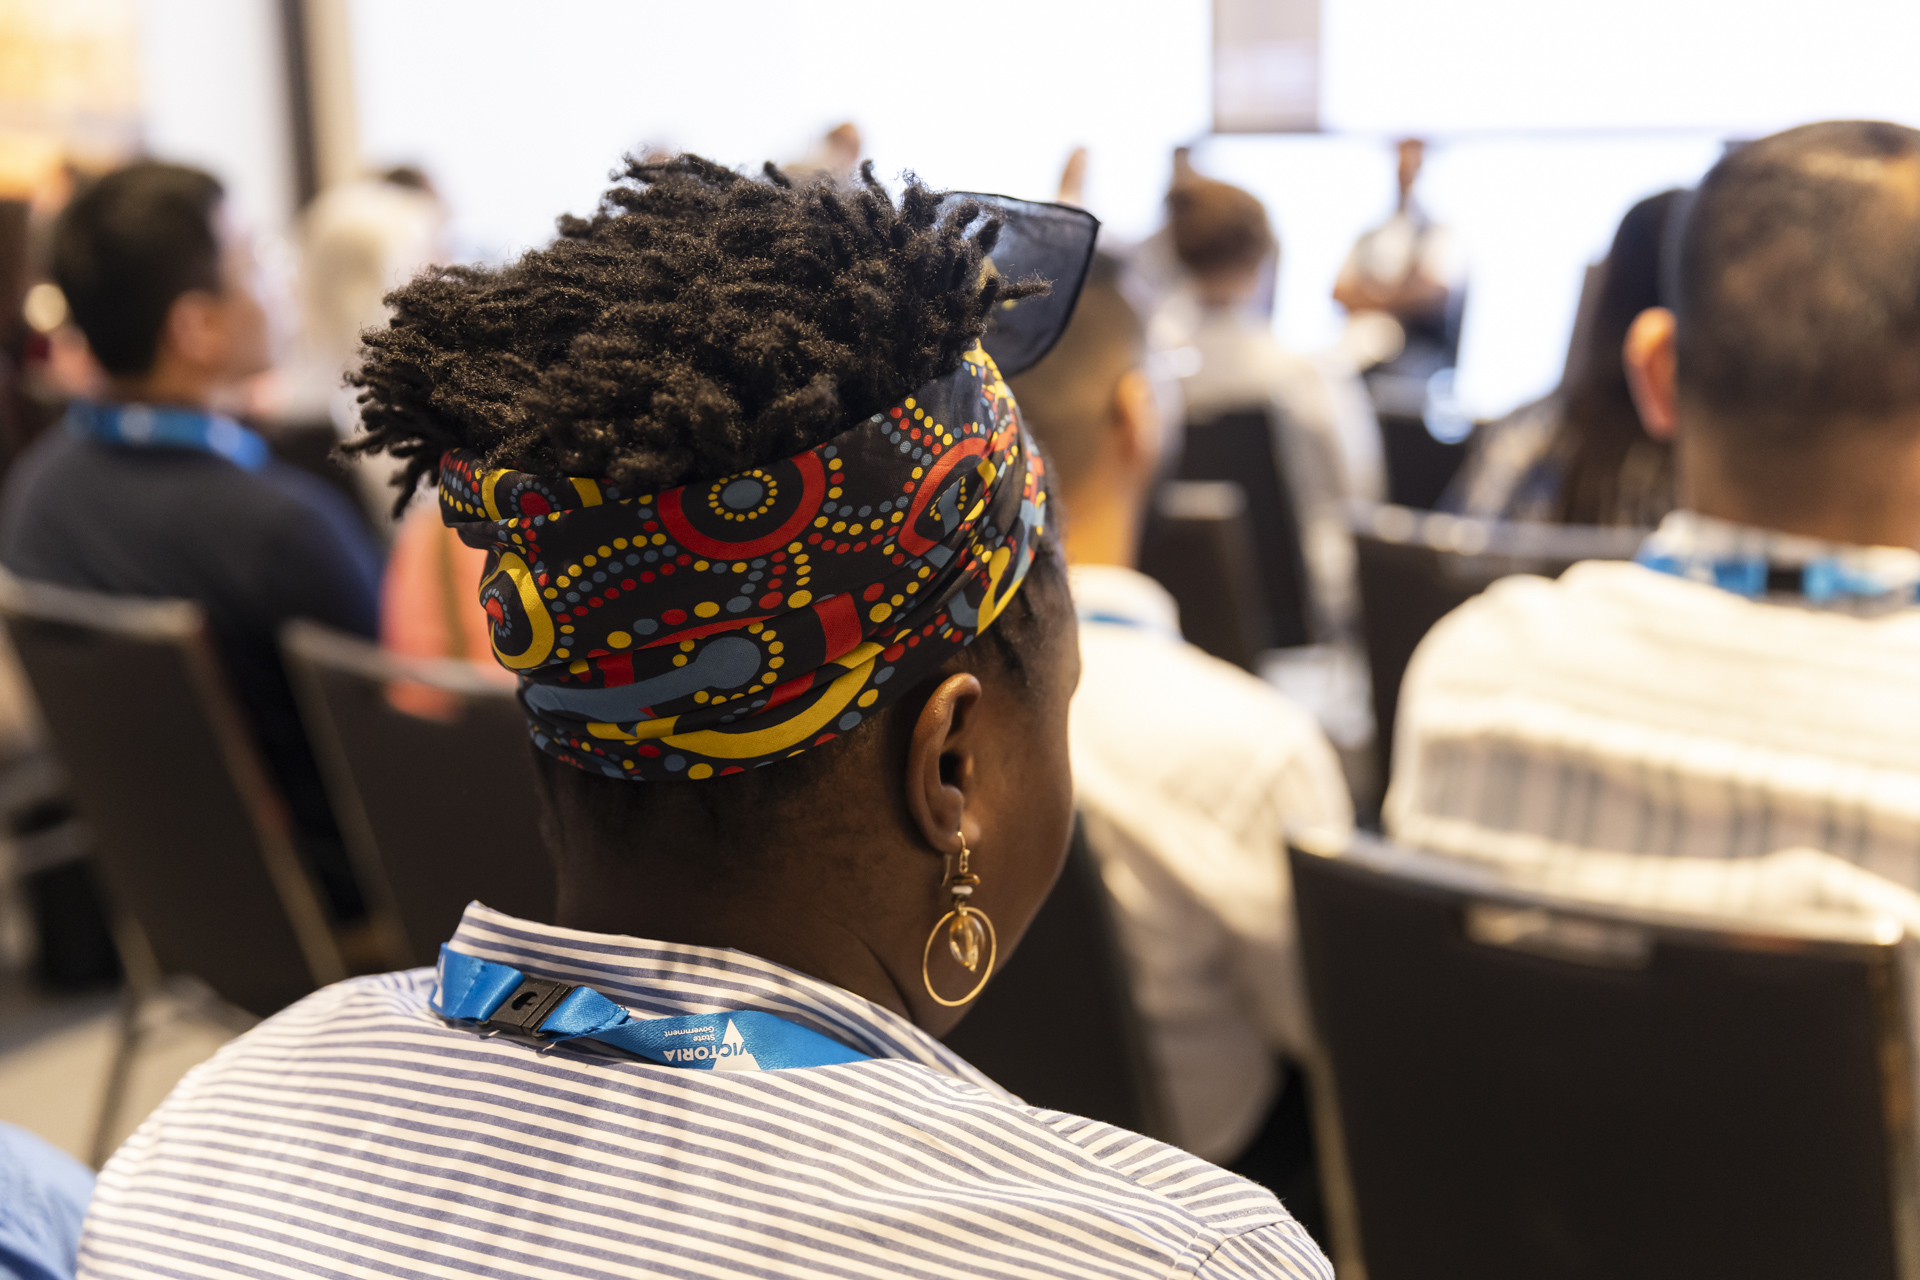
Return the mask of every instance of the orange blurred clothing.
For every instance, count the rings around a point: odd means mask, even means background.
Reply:
[[[455,532],[442,523],[435,505],[422,503],[407,514],[396,533],[386,573],[382,605],[381,640],[386,650],[403,656],[427,659],[464,658],[503,684],[514,684],[514,676],[496,663],[492,653],[490,620],[478,602],[478,588],[487,553],[463,544]]]

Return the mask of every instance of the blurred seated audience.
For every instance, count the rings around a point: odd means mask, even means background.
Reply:
[[[1640,313],[1662,302],[1662,257],[1670,217],[1683,193],[1669,190],[1636,203],[1624,217],[1599,272],[1597,297],[1578,326],[1561,386],[1548,395],[1474,431],[1464,463],[1441,502],[1441,509],[1483,519],[1652,528],[1674,507],[1672,441],[1651,437],[1643,426],[1628,384],[1623,349],[1629,328]]]
[[[1490,860],[1543,887],[1675,908],[1737,910],[1854,902],[1878,912],[1900,902],[1912,928],[1920,915],[1920,535],[1920,132],[1886,123],[1834,122],[1801,127],[1739,147],[1715,165],[1683,211],[1672,308],[1648,308],[1633,323],[1624,350],[1640,417],[1651,437],[1674,441],[1679,506],[1644,544],[1636,563],[1581,563],[1556,580],[1507,578],[1444,619],[1424,641],[1406,672],[1386,820],[1395,837],[1445,853]]]
[[[691,156],[631,164],[593,219],[562,219],[559,240],[505,268],[426,276],[400,293],[406,323],[369,337],[365,441],[439,481],[442,513],[496,553],[484,590],[502,662],[520,672],[559,885],[558,924],[533,923],[471,904],[435,974],[418,971],[343,981],[267,1021],[187,1078],[103,1170],[82,1248],[90,1277],[144,1274],[145,1258],[188,1251],[201,1275],[254,1275],[261,1249],[284,1275],[337,1275],[343,1247],[366,1274],[410,1273],[427,1257],[455,1271],[633,1276],[721,1271],[740,1276],[1259,1277],[1330,1280],[1327,1262],[1271,1193],[1178,1150],[1100,1123],[1025,1107],[939,1043],[1024,933],[1062,866],[1073,816],[1066,724],[1080,659],[1043,467],[980,340],[990,315],[1029,291],[982,270],[1003,226],[910,183],[897,203],[866,169],[859,185],[756,179]],[[1075,1053],[1035,1028],[1033,1052]]]
[[[1155,315],[1156,345],[1192,348],[1198,365],[1180,379],[1189,421],[1204,421],[1228,412],[1272,403],[1295,428],[1316,443],[1326,475],[1315,479],[1339,495],[1379,500],[1384,496],[1384,474],[1378,424],[1360,381],[1335,353],[1309,357],[1286,350],[1273,336],[1270,321],[1251,307],[1265,271],[1281,250],[1263,205],[1249,191],[1201,176],[1189,168],[1178,171],[1167,197],[1172,248],[1190,283],[1190,294]]]
[[[1284,838],[1290,825],[1312,825],[1344,832],[1353,824],[1350,798],[1334,751],[1312,718],[1255,677],[1184,642],[1169,593],[1133,568],[1142,522],[1161,459],[1164,429],[1146,372],[1145,325],[1121,291],[1115,262],[1097,257],[1066,334],[1045,360],[1012,382],[1026,423],[1046,453],[1064,506],[1064,536],[1074,605],[1080,621],[1081,681],[1072,703],[1070,740],[1077,794],[1089,840],[1113,897],[1175,1140],[1188,1150],[1263,1182],[1302,1214],[1294,1198],[1313,1184],[1304,1123],[1294,1135],[1284,1133],[1284,1057],[1299,1056],[1309,1041],[1290,929]]]
[[[1356,606],[1353,553],[1343,508],[1347,498],[1383,498],[1385,481],[1379,427],[1359,379],[1336,352],[1310,358],[1286,350],[1273,337],[1270,323],[1250,307],[1264,266],[1279,251],[1263,205],[1251,193],[1182,168],[1167,196],[1172,246],[1191,286],[1162,305],[1152,320],[1155,346],[1186,362],[1179,385],[1188,423],[1203,423],[1237,411],[1265,408],[1274,424],[1277,450],[1294,503],[1317,638],[1332,639],[1349,633]]]
[[[94,1173],[79,1161],[24,1129],[0,1122],[0,1274],[15,1280],[73,1280],[82,1225],[94,1186]]]
[[[19,576],[114,595],[189,598],[205,607],[216,645],[289,805],[299,841],[343,919],[363,910],[280,659],[276,633],[285,620],[302,616],[370,638],[377,632],[379,557],[351,503],[321,480],[271,457],[263,439],[220,411],[268,363],[266,321],[254,287],[250,244],[226,213],[221,185],[203,171],[143,161],[103,177],[63,209],[52,236],[52,272],[108,381],[107,399],[73,402],[64,423],[35,442],[10,471],[0,505],[0,562]]]

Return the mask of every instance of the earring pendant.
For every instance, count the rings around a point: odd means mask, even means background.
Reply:
[[[949,910],[936,922],[923,950],[923,982],[930,997],[942,1007],[958,1007],[969,1003],[978,996],[992,975],[997,957],[997,935],[989,917],[969,902],[981,879],[969,869],[970,852],[962,832],[959,837],[960,848],[953,874],[947,879],[946,888],[951,896]],[[930,957],[944,926],[949,954],[970,973],[980,973],[979,979],[965,995],[956,1000],[944,997],[934,989],[930,972]]]

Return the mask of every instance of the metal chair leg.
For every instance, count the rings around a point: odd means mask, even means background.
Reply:
[[[118,1022],[117,1042],[97,1115],[89,1152],[89,1163],[97,1171],[102,1167],[114,1149],[112,1141],[116,1124],[123,1110],[126,1089],[141,1033],[140,1022],[145,1004],[144,995],[134,983],[128,983],[122,997]]]
[[[89,1164],[98,1171],[112,1154],[114,1130],[124,1110],[125,1094],[142,1033],[142,1024],[150,999],[160,994],[164,981],[144,931],[131,915],[117,910],[113,915],[113,933],[125,975],[116,1046],[97,1117],[89,1153]]]

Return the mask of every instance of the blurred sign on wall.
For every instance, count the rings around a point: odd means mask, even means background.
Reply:
[[[136,0],[0,0],[0,197],[23,198],[53,179],[68,158],[91,167],[110,163],[130,153],[139,142],[141,97],[139,8]]]
[[[1220,133],[1261,133],[1315,131],[1320,127],[1321,0],[1213,0],[1213,129]]]

